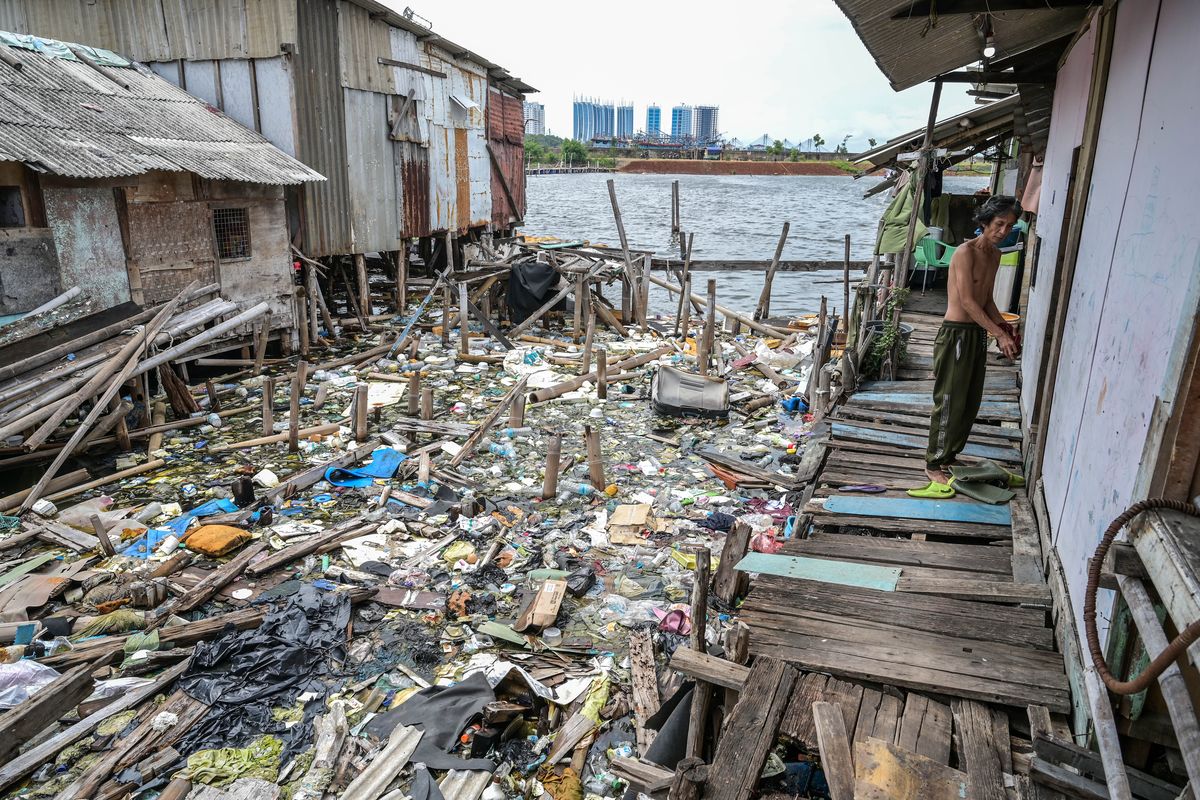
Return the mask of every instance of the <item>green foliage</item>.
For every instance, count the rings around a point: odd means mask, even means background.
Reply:
[[[785,151],[784,145],[781,140],[775,140],[768,149],[771,154],[778,157],[783,155]]]
[[[534,141],[546,148],[548,150],[556,150],[560,148],[564,138],[547,134],[530,134],[525,137],[526,146],[528,147],[530,141]]]
[[[562,142],[561,151],[561,156],[564,163],[568,165],[584,166],[588,160],[588,153],[587,149],[583,143],[577,140],[571,139],[567,139]]]
[[[593,159],[592,159],[596,166],[604,168],[616,168],[616,158],[609,156],[603,156]]]
[[[894,354],[896,366],[905,362],[907,355],[907,344],[898,327],[896,309],[903,306],[909,295],[910,290],[906,288],[893,288],[886,304],[882,318],[884,325],[883,330],[877,335],[871,349],[865,357],[860,371],[863,376],[879,377],[881,369],[886,360]]]
[[[820,152],[822,147],[827,143],[820,134],[814,134],[812,138],[813,146],[816,151]]]
[[[799,161],[799,152],[796,148],[792,148],[789,152],[789,159],[791,162],[795,162]]]
[[[877,140],[874,138],[868,138],[868,141],[869,147],[874,148],[877,144]]]

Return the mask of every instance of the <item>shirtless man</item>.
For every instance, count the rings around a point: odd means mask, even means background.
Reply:
[[[1020,348],[1014,327],[1004,320],[991,297],[1001,256],[998,246],[1010,233],[1021,212],[1018,202],[1010,196],[996,196],[987,200],[977,211],[975,221],[981,226],[982,234],[956,248],[949,267],[947,311],[935,341],[933,405],[925,472],[932,484],[923,491],[941,491],[952,496],[947,468],[964,448],[981,403],[984,387],[988,333],[995,337],[1004,356],[1015,360]]]

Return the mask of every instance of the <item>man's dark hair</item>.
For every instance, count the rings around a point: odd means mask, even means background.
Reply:
[[[973,220],[982,226],[988,225],[995,217],[1005,214],[1012,214],[1015,219],[1019,219],[1022,212],[1019,202],[1012,196],[997,195],[989,198],[976,211]]]

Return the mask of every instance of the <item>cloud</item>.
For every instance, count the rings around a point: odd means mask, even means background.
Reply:
[[[686,3],[635,3],[609,9],[603,4],[523,0],[505,5],[475,0],[421,4],[421,0],[388,0],[399,11],[408,5],[432,22],[435,31],[501,65],[541,91],[531,98],[546,105],[547,125],[554,134],[571,136],[571,102],[578,95],[635,103],[635,128],[644,128],[646,105],[656,103],[663,108],[664,124],[669,124],[669,107],[679,103],[720,105],[720,130],[727,136],[749,140],[763,135],[800,142],[819,132],[832,146],[851,133],[850,150],[866,149],[868,137],[884,140],[924,125],[932,91],[928,84],[895,93],[833,0],[761,0],[751,6],[706,0]],[[939,117],[958,113],[975,105],[962,86],[948,85],[943,92]]]

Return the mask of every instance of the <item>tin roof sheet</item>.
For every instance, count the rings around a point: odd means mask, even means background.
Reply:
[[[120,59],[106,59],[107,65],[91,65],[73,55],[80,46],[0,32],[0,47],[6,56],[0,63],[0,106],[7,110],[0,118],[0,160],[21,161],[38,170],[74,178],[97,178],[135,175],[152,170],[189,171],[206,178],[278,185],[324,180],[322,176],[271,145],[266,139],[137,64],[114,66]]]

